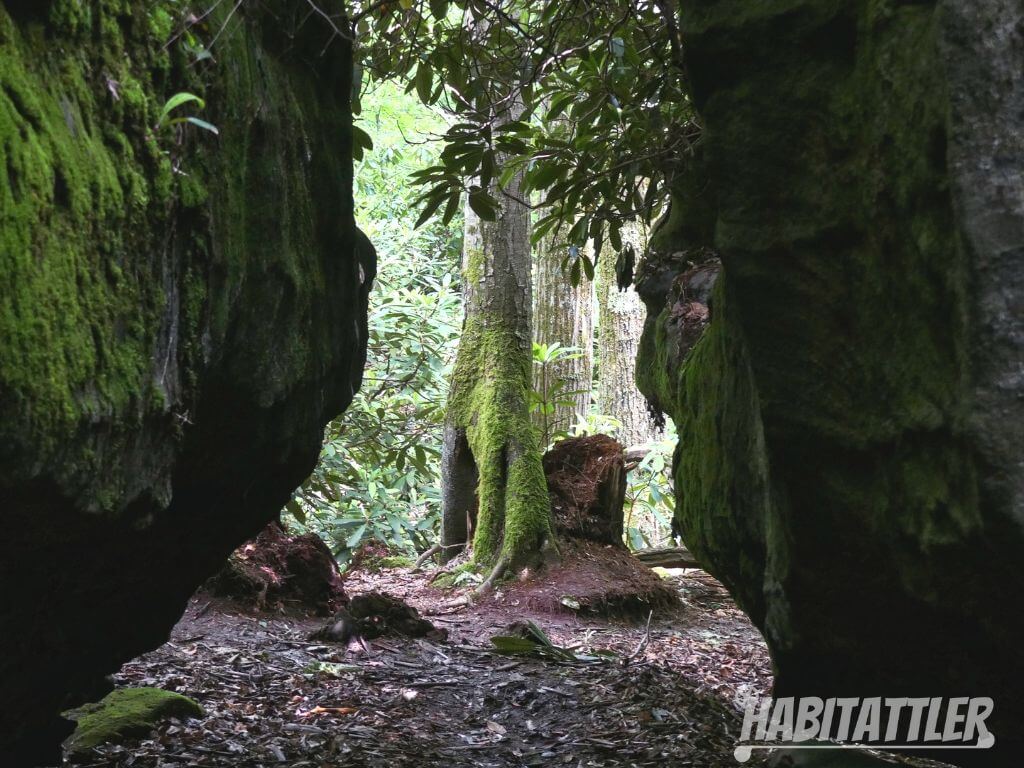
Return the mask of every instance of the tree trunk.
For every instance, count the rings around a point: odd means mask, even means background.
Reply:
[[[554,383],[560,383],[560,393],[555,396],[554,412],[548,414],[534,413],[534,421],[549,443],[557,433],[566,432],[577,422],[580,414],[585,417],[589,410],[593,376],[593,284],[585,279],[575,288],[561,268],[561,254],[552,249],[551,238],[545,237],[537,245],[535,250],[533,286],[534,339],[537,343],[549,345],[558,343],[565,347],[575,347],[581,352],[579,357],[558,361],[542,369],[535,364],[533,372],[533,388],[539,392],[550,391]]]
[[[611,247],[606,245],[598,262],[596,280],[598,315],[598,367],[597,400],[599,411],[620,421],[622,426],[616,437],[623,445],[630,446],[651,442],[658,439],[660,431],[654,423],[649,413],[646,400],[637,388],[635,381],[636,357],[646,315],[646,309],[632,285],[625,291],[618,291],[615,266],[617,254]],[[643,253],[646,246],[646,235],[639,224],[627,223],[622,228],[623,241],[632,243],[637,254]]]
[[[553,546],[551,514],[540,450],[530,417],[528,396],[531,379],[531,285],[530,212],[526,206],[492,189],[501,206],[495,222],[484,221],[466,208],[463,268],[465,319],[448,401],[442,461],[443,546],[447,559],[472,537],[475,562],[514,569],[531,563]],[[507,190],[518,198],[521,178],[512,180]]]

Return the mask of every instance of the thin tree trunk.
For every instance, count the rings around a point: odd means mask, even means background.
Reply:
[[[617,254],[610,246],[606,245],[598,262],[596,273],[598,317],[598,371],[597,394],[598,411],[616,418],[622,425],[617,437],[620,442],[628,447],[653,441],[659,438],[659,431],[650,416],[645,398],[636,387],[635,370],[638,347],[646,315],[646,309],[632,285],[625,291],[618,290],[615,266]],[[646,246],[646,236],[639,224],[627,223],[622,228],[623,241],[632,243],[637,254],[643,253]]]
[[[483,221],[467,207],[463,268],[465,319],[449,395],[442,460],[443,543],[446,558],[468,541],[472,530],[474,561],[490,566],[517,568],[532,563],[553,547],[551,513],[538,441],[530,418],[528,393],[531,381],[531,285],[530,212],[526,206],[492,189],[502,205],[495,222]],[[521,177],[509,184],[509,191],[518,198]]]
[[[576,347],[581,353],[579,357],[556,362],[542,372],[539,366],[534,366],[534,389],[539,392],[550,390],[554,382],[561,382],[561,393],[554,399],[561,401],[545,419],[541,413],[534,413],[534,424],[545,430],[549,441],[559,432],[567,432],[581,416],[585,417],[590,407],[593,378],[593,284],[585,279],[575,288],[561,268],[561,254],[552,250],[551,238],[545,237],[535,246],[533,303],[534,313],[534,338],[537,343],[549,345],[558,343],[565,347]]]

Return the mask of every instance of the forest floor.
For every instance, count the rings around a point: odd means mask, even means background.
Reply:
[[[82,764],[90,766],[157,768],[176,766],[280,766],[314,768],[329,766],[645,766],[736,766],[733,751],[743,719],[735,703],[737,694],[763,694],[771,690],[770,662],[761,637],[719,583],[701,571],[684,571],[669,579],[680,595],[679,605],[655,611],[650,620],[617,620],[538,609],[511,589],[457,611],[445,606],[451,594],[429,585],[429,574],[392,569],[349,574],[345,589],[352,595],[378,590],[403,599],[449,635],[445,642],[390,637],[369,641],[369,653],[355,642],[348,647],[306,639],[324,620],[318,617],[261,613],[201,593],[194,598],[166,645],[125,665],[117,676],[118,686],[154,686],[177,691],[197,699],[207,711],[204,719],[164,723],[148,740],[100,748]],[[609,653],[574,661],[497,654],[490,640],[513,622],[534,620],[557,646]]]

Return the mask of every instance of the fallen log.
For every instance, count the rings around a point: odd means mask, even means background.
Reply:
[[[647,444],[635,445],[624,450],[624,457],[625,467],[627,472],[637,468],[639,465],[654,448],[654,444],[648,442]]]
[[[675,568],[698,568],[702,567],[691,552],[686,547],[667,547],[665,548],[650,548],[637,551],[633,553],[636,558],[650,567]]]

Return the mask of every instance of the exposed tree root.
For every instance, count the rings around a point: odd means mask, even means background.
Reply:
[[[413,571],[418,571],[423,564],[432,557],[443,550],[442,544],[435,544],[418,557],[412,568]]]
[[[506,573],[509,565],[509,558],[503,555],[498,561],[487,578],[475,591],[479,595],[484,594],[493,588],[494,583]]]
[[[503,555],[499,560],[485,580],[476,589],[469,593],[446,603],[446,607],[452,608],[469,606],[492,590],[495,583],[504,576],[508,569],[510,562],[509,556]]]
[[[432,546],[418,557],[411,570],[415,572],[428,560],[435,555],[450,549],[464,549],[466,545],[464,543],[460,544],[444,545],[437,543]],[[449,569],[442,569],[442,572],[434,575],[431,580],[437,578]]]

